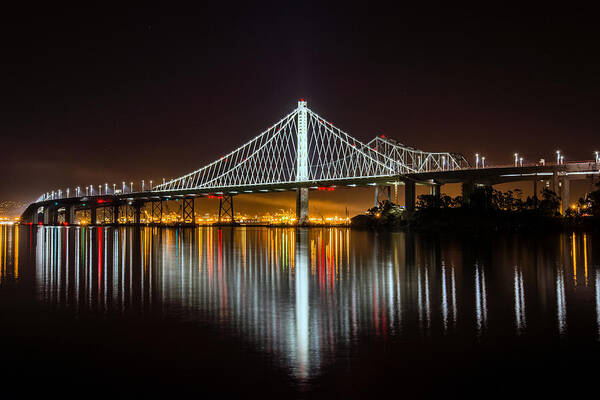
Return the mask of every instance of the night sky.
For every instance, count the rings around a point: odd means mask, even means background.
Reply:
[[[80,9],[24,10],[5,13],[0,29],[2,49],[0,131],[0,200],[32,201],[47,190],[84,185],[178,176],[200,167],[239,146],[295,108],[299,97],[307,98],[309,107],[352,135],[365,141],[380,133],[425,150],[461,152],[471,158],[478,151],[492,164],[510,164],[514,151],[522,154],[526,160],[551,159],[559,148],[568,160],[593,158],[593,150],[600,150],[600,40],[596,14],[586,9],[513,8],[441,9],[431,4],[427,11],[362,4],[326,7],[304,3],[285,9],[265,5],[242,8],[230,2],[221,9]]]

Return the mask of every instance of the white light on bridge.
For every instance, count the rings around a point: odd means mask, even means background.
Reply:
[[[514,156],[514,166],[516,167],[518,166],[518,162],[519,156],[518,158],[518,153],[515,153]]]

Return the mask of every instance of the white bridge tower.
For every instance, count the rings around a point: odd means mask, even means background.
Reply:
[[[297,125],[297,161],[296,182],[305,182],[309,180],[308,159],[308,138],[307,115],[307,102],[303,99],[298,100]],[[306,224],[308,221],[308,187],[297,187],[297,194],[296,215],[298,224]]]

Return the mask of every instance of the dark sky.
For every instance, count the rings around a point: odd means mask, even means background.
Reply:
[[[240,145],[295,108],[299,97],[308,99],[309,107],[352,135],[366,141],[380,132],[423,150],[459,151],[471,157],[475,151],[484,154],[491,163],[509,163],[517,150],[527,159],[551,158],[559,147],[568,159],[590,159],[600,146],[600,39],[596,14],[586,9],[513,8],[441,9],[432,4],[427,10],[346,4],[328,8],[301,2],[285,10],[274,6],[239,7],[229,2],[222,8],[190,9],[54,9],[31,16],[31,9],[5,13],[0,29],[2,60],[0,67],[0,200],[32,201],[43,191],[62,187],[178,176],[195,169]]]

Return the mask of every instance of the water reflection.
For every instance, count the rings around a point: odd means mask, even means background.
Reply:
[[[487,324],[487,295],[486,288],[485,271],[480,265],[476,264],[475,273],[475,304],[476,314],[477,328],[479,335],[483,334]]]
[[[0,243],[14,243],[0,247],[2,277],[19,275],[19,240],[33,233],[35,260],[33,269],[39,300],[55,307],[71,309],[78,313],[153,314],[206,323],[226,334],[238,337],[276,359],[299,380],[309,379],[359,340],[394,341],[417,337],[433,340],[439,335],[459,335],[481,339],[487,336],[501,336],[511,331],[520,335],[558,325],[558,335],[567,335],[567,303],[572,306],[569,318],[581,318],[584,334],[600,336],[600,276],[592,252],[595,243],[592,235],[552,236],[542,240],[497,238],[492,246],[456,238],[442,240],[401,233],[378,234],[338,228],[325,229],[209,228],[186,229],[132,228],[34,227],[18,229],[2,228]],[[588,264],[595,270],[593,287],[587,286]],[[577,262],[584,267],[585,284],[577,280]],[[585,306],[595,300],[595,316]],[[547,301],[556,302],[556,308],[544,308]]]
[[[0,286],[4,280],[19,277],[19,258],[20,238],[18,226],[1,224],[0,227]]]
[[[526,326],[525,299],[523,280],[523,275],[521,270],[518,266],[514,266],[514,296],[515,322],[516,330],[518,334],[522,333]]]

